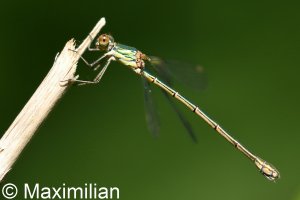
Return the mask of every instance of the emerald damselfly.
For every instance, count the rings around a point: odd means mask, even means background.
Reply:
[[[158,124],[155,125],[155,113],[153,113],[153,103],[149,96],[149,83],[152,83],[158,86],[165,93],[176,99],[201,118],[217,132],[237,149],[252,161],[263,175],[269,180],[274,181],[280,177],[279,171],[270,164],[252,153],[231,136],[218,124],[209,117],[197,106],[192,103],[179,93],[157,78],[146,71],[146,62],[155,67],[159,66],[164,61],[156,57],[150,57],[133,47],[128,46],[116,43],[111,35],[107,34],[103,34],[98,37],[94,49],[89,44],[88,51],[102,51],[107,52],[98,59],[92,63],[89,62],[81,56],[81,58],[87,65],[96,70],[100,67],[99,61],[105,58],[107,59],[106,63],[93,81],[77,80],[70,80],[78,83],[78,85],[93,84],[99,83],[111,61],[117,61],[128,67],[143,78],[146,91],[145,97],[149,113],[148,120],[150,123],[150,130],[155,133],[158,131]],[[173,107],[186,128],[195,141],[195,136],[188,122],[184,118],[180,111],[175,107]],[[160,75],[164,76],[166,82],[170,84],[169,75],[165,69],[157,67],[156,70]],[[197,70],[195,70],[195,74],[197,75]]]

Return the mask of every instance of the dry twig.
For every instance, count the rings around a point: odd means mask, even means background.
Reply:
[[[76,78],[74,75],[76,71],[77,63],[79,59],[91,42],[90,37],[95,38],[105,24],[105,19],[101,18],[94,28],[90,33],[90,34],[77,49],[77,53],[69,50],[70,49],[75,49],[75,41],[72,39],[68,41],[60,55],[58,55],[51,69],[40,85],[3,136],[0,141],[0,181],[2,181],[5,176],[17,159],[26,145],[30,140],[38,128],[48,115],[58,101],[69,87],[69,84],[62,84],[62,81]]]

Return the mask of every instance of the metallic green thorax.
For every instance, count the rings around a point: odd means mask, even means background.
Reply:
[[[123,64],[132,68],[137,68],[137,59],[136,55],[138,51],[136,48],[120,44],[115,44],[111,51],[112,55],[117,59],[117,61],[121,62]]]

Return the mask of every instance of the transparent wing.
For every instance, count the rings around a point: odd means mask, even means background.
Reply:
[[[160,124],[157,112],[156,111],[154,102],[151,93],[150,83],[146,80],[142,78],[144,86],[144,93],[146,121],[148,126],[149,131],[155,136],[158,136],[160,128]],[[165,91],[161,90],[165,97],[169,102],[175,112],[186,129],[189,135],[195,143],[196,141],[197,143],[197,139],[192,127],[188,121],[184,116],[173,100]]]
[[[160,128],[160,125],[158,115],[156,111],[155,107],[151,93],[151,90],[149,82],[143,78],[142,79],[144,87],[144,96],[145,112],[146,120],[148,127],[149,131],[155,136],[158,136]]]
[[[173,83],[172,81],[173,79],[183,83],[184,84],[189,87],[193,88],[197,90],[201,90],[206,87],[207,82],[204,71],[203,67],[199,65],[195,65],[183,62],[172,60],[164,60],[160,58],[154,56],[150,56],[151,61],[150,62],[155,71],[156,71],[167,84],[172,85]]]
[[[167,99],[171,105],[173,109],[179,118],[183,125],[186,129],[189,135],[195,143],[197,142],[197,138],[191,125],[189,122],[180,110],[176,105],[175,103],[169,94],[168,94],[164,91],[162,89],[162,91],[164,95]]]
[[[182,62],[171,60],[164,60],[157,57],[151,56],[151,64],[153,69],[164,82],[170,86],[173,86],[173,79],[177,80],[188,86],[193,88],[199,90],[203,89],[206,85],[206,80],[204,72],[202,67]],[[164,95],[179,118],[181,122],[194,142],[197,142],[197,138],[193,129],[189,122],[178,107],[174,101],[167,93],[162,90]]]

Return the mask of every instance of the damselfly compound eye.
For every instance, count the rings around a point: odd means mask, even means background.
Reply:
[[[96,44],[100,50],[107,50],[107,48],[110,42],[110,38],[107,34],[103,34],[101,35],[100,35]]]

